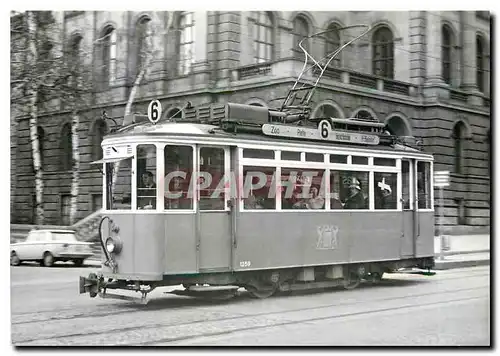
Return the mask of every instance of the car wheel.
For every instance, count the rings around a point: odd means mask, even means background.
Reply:
[[[79,267],[83,265],[84,259],[76,259],[74,260],[73,261],[73,262],[75,266]]]
[[[16,266],[20,265],[21,261],[17,255],[15,251],[12,251],[11,253],[11,257],[10,262],[12,266]]]
[[[46,267],[52,267],[54,263],[54,259],[53,255],[49,252],[47,252],[44,254],[43,261],[43,265]]]

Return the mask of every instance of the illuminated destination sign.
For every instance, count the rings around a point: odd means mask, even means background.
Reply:
[[[323,120],[320,123],[317,129],[294,126],[283,125],[265,124],[262,127],[262,132],[266,135],[271,136],[292,138],[305,139],[339,142],[350,143],[375,145],[379,145],[379,137],[374,135],[359,133],[355,133],[339,131],[332,131],[329,121]]]

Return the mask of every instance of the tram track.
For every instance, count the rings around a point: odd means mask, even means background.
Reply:
[[[79,333],[50,338],[27,340],[23,341],[21,345],[31,346],[42,345],[75,345],[79,342],[71,339],[86,338],[91,338],[91,345],[107,345],[111,338],[113,345],[132,345],[143,346],[154,345],[227,334],[245,331],[284,326],[294,324],[307,323],[324,320],[346,318],[393,311],[400,311],[467,301],[486,299],[488,294],[478,296],[455,298],[425,303],[407,303],[403,305],[384,308],[378,308],[360,311],[342,313],[305,318],[283,319],[268,319],[270,314],[286,317],[293,313],[308,311],[315,309],[323,309],[328,306],[287,310],[271,313],[239,315],[229,318],[218,318],[210,320],[206,319],[183,323],[166,324],[160,323],[143,327],[137,326],[113,329],[92,333]],[[148,331],[153,333],[173,336],[159,338],[149,341],[141,341],[144,333],[148,334]],[[248,326],[237,326],[236,321],[252,324]],[[265,314],[266,319],[255,318]],[[133,339],[138,339],[137,343]],[[88,344],[84,341],[83,345]]]
[[[217,316],[217,310],[214,315],[199,315],[192,320],[187,321],[160,323],[154,323],[147,325],[135,325],[117,328],[105,326],[101,329],[97,320],[92,316],[87,315],[92,321],[94,331],[87,332],[65,333],[58,335],[48,335],[38,334],[36,338],[23,339],[18,341],[23,344],[28,343],[57,345],[69,338],[101,337],[103,335],[117,335],[130,333],[135,334],[139,328],[142,332],[170,328],[183,328],[198,327],[204,323],[228,323],[228,327],[234,324],[250,322],[256,324],[249,328],[245,328],[241,330],[250,330],[255,328],[272,326],[276,323],[269,325],[260,325],[263,320],[276,317],[279,323],[285,325],[296,322],[322,320],[323,316],[301,320],[279,320],[288,314],[308,312],[309,313],[323,311],[327,312],[332,308],[362,308],[372,304],[378,305],[385,302],[403,303],[402,308],[422,304],[404,303],[405,300],[437,297],[435,291],[428,293],[417,293],[409,295],[392,296],[387,298],[377,298],[369,300],[361,300],[332,303],[303,308],[298,308],[249,314],[232,312],[225,316],[221,315]],[[440,296],[466,292],[483,291],[488,287],[475,288],[454,288],[450,290],[438,292]],[[397,310],[398,308],[392,307],[388,308],[381,308],[365,311],[367,313]],[[194,314],[199,311],[207,312],[203,306],[189,309]],[[437,302],[442,303],[464,300],[468,298],[458,298]],[[49,322],[65,320],[71,321],[77,318],[48,319]],[[335,317],[354,315],[363,315],[357,312],[339,315]],[[480,296],[474,296],[474,298],[486,298],[489,293],[484,293]],[[140,309],[132,312],[145,312],[154,310]],[[100,313],[98,317],[107,317],[112,314],[104,315]],[[124,320],[120,325],[131,325]],[[182,340],[186,338],[182,336],[173,340]],[[152,320],[158,320],[156,315]],[[211,336],[211,333],[201,336]],[[434,303],[427,304],[421,305],[433,305]],[[212,334],[217,335],[218,331]],[[174,309],[183,309],[179,307]]]
[[[285,326],[294,324],[315,322],[318,321],[328,320],[361,316],[380,313],[391,311],[397,311],[406,310],[450,303],[477,300],[486,298],[486,294],[485,296],[462,298],[423,304],[413,305],[409,305],[393,308],[383,308],[374,310],[341,314],[332,316],[325,316],[298,320],[286,321],[269,325],[238,328],[231,330],[227,330],[216,332],[212,332],[202,333],[198,335],[168,338],[147,342],[140,343],[134,345],[141,346],[151,346],[166,343],[170,343],[180,341],[184,341],[216,336],[226,335],[244,331],[257,330],[261,329]]]
[[[152,300],[148,306],[142,306],[131,303],[129,304],[113,304],[110,311],[110,305],[90,305],[76,309],[71,307],[56,310],[58,313],[65,312],[70,312],[69,315],[53,316],[55,310],[51,310],[13,314],[13,318],[12,325],[30,324],[36,322],[43,322],[63,320],[70,320],[82,318],[111,316],[123,314],[125,312],[129,314],[134,313],[148,312],[165,310],[168,311],[174,311],[191,307],[199,307],[200,302],[206,304],[202,307],[220,304],[231,303],[231,300],[223,301],[199,298],[193,298],[183,299],[181,303],[177,306],[165,305],[166,300],[163,298],[157,298]],[[444,278],[436,282],[441,282],[445,280],[449,280],[484,277],[490,275],[487,273],[482,273],[469,276],[453,277]],[[394,286],[388,283],[389,279],[377,285],[361,285],[362,289],[375,287],[382,288],[393,288]],[[461,289],[440,290],[439,293],[453,293],[457,291],[464,291],[476,288],[459,288]],[[408,294],[398,297],[392,297],[388,299],[397,299],[415,296],[424,296],[428,294]],[[325,291],[321,289],[307,291],[295,292],[297,296],[303,293],[321,293]],[[332,293],[340,293],[345,292],[341,289],[337,288],[326,289]],[[14,321],[14,318],[27,319],[24,321]],[[402,279],[397,282],[411,281]],[[387,300],[387,298],[380,298],[379,301]],[[279,294],[276,298],[283,297]],[[340,303],[337,305],[343,305],[346,303]],[[44,314],[48,314],[47,318]],[[176,300],[181,302],[181,299]],[[328,306],[335,306],[333,304]]]

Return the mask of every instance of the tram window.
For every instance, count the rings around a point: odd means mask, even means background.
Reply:
[[[410,162],[406,160],[402,160],[402,193],[403,205],[403,209],[410,209]]]
[[[325,196],[324,171],[322,170],[301,169],[291,168],[282,168],[281,179],[282,194],[281,192],[282,206],[282,210],[295,209],[325,209]]]
[[[206,147],[202,147],[200,150],[199,164],[200,170],[200,175],[198,181],[198,185],[200,200],[199,199],[200,210],[225,210],[225,196],[224,191],[225,187],[224,176],[225,171],[224,158],[224,148]]]
[[[347,155],[340,155],[330,154],[330,163],[341,163],[346,164],[347,162]]]
[[[291,151],[282,151],[281,154],[281,160],[298,161],[302,160],[301,159],[301,152]]]
[[[245,166],[243,169],[243,189],[244,209],[261,209],[274,210],[276,207],[276,196],[275,167],[265,167]]]
[[[306,156],[305,160],[311,162],[324,162],[324,156],[323,154],[306,152],[305,156]]]
[[[120,161],[115,163],[106,163],[106,175],[107,197],[106,208],[109,210],[131,210],[131,198],[132,186],[131,182],[132,166],[132,160],[130,157],[129,159]]]
[[[388,173],[374,172],[375,205],[375,209],[397,209],[397,173]]]
[[[243,149],[243,157],[245,158],[266,159],[275,159],[275,152],[271,150],[255,149]]]
[[[368,159],[367,157],[359,156],[352,156],[352,164],[363,165],[367,165],[368,163]]]
[[[165,210],[188,209],[193,209],[193,202],[194,190],[191,184],[191,179],[193,171],[193,148],[189,146],[179,146],[167,145],[164,150],[164,163],[165,169],[164,188],[165,186],[164,198]]]
[[[157,188],[155,180],[156,180],[156,145],[138,145],[137,148],[137,209],[156,209],[156,188]]]
[[[395,159],[385,158],[375,157],[374,160],[374,165],[379,166],[396,166],[396,161]]]
[[[340,171],[331,171],[330,174],[330,209],[332,210],[336,210],[343,209],[343,204],[340,198],[340,194],[343,187],[340,176]]]
[[[418,209],[431,209],[430,183],[431,185],[430,176],[430,162],[417,162],[417,183],[418,205]]]
[[[343,209],[352,209],[356,210],[369,208],[369,176],[368,172],[344,171],[338,171],[337,186],[330,187],[332,191],[339,190],[340,200],[343,206]],[[330,174],[335,176],[336,172],[331,172]]]

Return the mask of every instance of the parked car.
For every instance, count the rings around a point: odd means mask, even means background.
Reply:
[[[11,265],[16,266],[25,261],[38,261],[42,265],[48,267],[52,266],[57,261],[71,261],[77,266],[81,266],[86,259],[93,255],[91,248],[92,243],[78,241],[74,231],[68,230],[62,230],[43,229],[39,230],[31,230],[25,241],[11,244]]]

